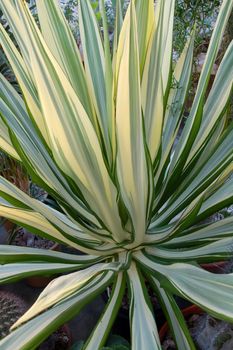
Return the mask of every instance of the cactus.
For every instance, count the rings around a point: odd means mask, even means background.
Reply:
[[[25,313],[28,308],[27,303],[20,297],[10,292],[4,290],[0,290],[0,340],[9,334],[11,326]],[[54,349],[64,350],[70,348],[71,335],[69,334],[64,326],[62,326],[45,340],[40,346],[37,350],[56,350]]]
[[[21,298],[14,294],[6,291],[0,291],[0,339],[1,339],[7,335],[10,331],[10,327],[19,319],[19,317],[23,315],[26,310],[27,309],[26,304]]]

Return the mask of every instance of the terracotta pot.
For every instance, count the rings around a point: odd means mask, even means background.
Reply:
[[[13,223],[7,219],[0,217],[0,244],[9,244],[10,238],[15,229],[17,225]]]
[[[13,230],[17,225],[14,223],[6,219],[3,224],[7,232],[7,233],[11,234]]]
[[[43,288],[47,286],[54,278],[55,277],[37,276],[34,276],[26,278],[26,282],[29,286],[37,288]],[[55,251],[60,251],[61,247],[59,243],[56,243],[49,249]]]
[[[192,305],[188,307],[182,310],[181,310],[184,317],[187,318],[190,316],[192,316],[194,314],[201,314],[205,312],[202,309],[195,305]],[[165,338],[168,331],[169,331],[169,326],[167,321],[161,328],[159,332],[160,341],[163,342]]]
[[[201,264],[201,267],[206,270],[213,273],[224,273],[226,267],[229,262],[230,261],[218,261],[220,262],[210,263]]]

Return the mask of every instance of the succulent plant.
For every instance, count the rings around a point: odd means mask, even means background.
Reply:
[[[121,0],[117,1],[117,16],[113,46],[111,50],[104,0],[100,1],[103,28],[100,28],[90,0],[79,0],[78,14],[83,57],[81,57],[75,40],[56,0],[36,0],[39,23],[39,27],[24,0],[0,0],[0,6],[15,35],[20,51],[14,45],[4,28],[0,25],[0,42],[19,82],[24,98],[20,97],[6,79],[0,75],[0,111],[1,117],[0,134],[5,137],[0,146],[24,164],[34,182],[45,189],[57,202],[62,211],[50,207],[26,194],[9,181],[0,176],[0,215],[17,222],[30,231],[76,249],[76,255],[39,249],[0,245],[0,283],[6,283],[35,275],[67,274],[58,277],[47,286],[30,309],[11,327],[12,332],[0,341],[0,350],[32,350],[61,325],[74,317],[86,305],[110,286],[113,290],[96,326],[84,345],[84,349],[98,350],[105,346],[126,290],[129,295],[129,320],[131,335],[131,349],[162,350],[156,323],[158,315],[153,310],[147,284],[152,288],[165,314],[179,350],[196,349],[174,295],[180,296],[194,303],[213,316],[233,323],[233,274],[214,274],[205,270],[201,264],[231,259],[233,247],[233,217],[202,225],[205,219],[233,202],[233,126],[226,127],[225,118],[233,83],[233,42],[229,45],[220,65],[210,92],[208,90],[210,77],[233,6],[233,0],[223,0],[207,52],[190,112],[184,124],[183,112],[192,72],[194,34],[193,32],[175,66],[172,66],[173,31],[175,0],[158,0],[154,11],[154,0],[131,0],[126,15],[122,15]],[[174,88],[173,79],[178,82]]]
[[[4,338],[9,332],[11,326],[23,315],[26,310],[27,309],[26,304],[23,299],[12,293],[5,291],[0,291],[0,339]]]

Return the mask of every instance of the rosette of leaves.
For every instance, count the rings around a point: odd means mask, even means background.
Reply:
[[[225,114],[232,89],[233,75],[233,42],[229,45],[207,98],[206,92],[211,72],[233,4],[232,0],[223,1],[202,70],[190,114],[182,129],[182,114],[192,73],[193,33],[172,72],[172,41],[175,0],[158,0],[154,14],[153,0],[132,0],[123,19],[121,8],[121,1],[117,1],[114,46],[110,49],[104,2],[100,1],[100,10],[103,21],[103,39],[90,0],[79,0],[79,21],[84,60],[83,64],[75,41],[56,0],[36,0],[40,25],[39,29],[25,2],[21,0],[1,0],[0,4],[19,46],[19,52],[1,25],[0,30],[0,41],[20,85],[23,95],[23,100],[4,77],[0,76],[1,147],[22,162],[29,171],[33,181],[46,190],[57,202],[61,210],[55,210],[25,194],[4,178],[0,178],[0,214],[42,236],[77,249],[77,255],[9,246],[0,246],[0,283],[7,283],[33,275],[66,274],[55,279],[46,287],[32,307],[14,325],[10,334],[0,342],[0,348],[5,350],[34,348],[56,329],[79,312],[84,306],[111,285],[112,293],[96,327],[84,345],[84,349],[101,349],[105,344],[121,303],[125,290],[129,291],[130,309],[131,349],[161,349],[156,320],[146,286],[150,285],[160,302],[173,333],[178,349],[195,349],[181,312],[173,296],[178,295],[198,305],[215,317],[233,322],[233,274],[211,274],[199,264],[232,258],[233,217],[211,224],[202,224],[205,218],[232,203],[233,178],[229,177],[232,171],[233,149],[233,126],[225,127]]]

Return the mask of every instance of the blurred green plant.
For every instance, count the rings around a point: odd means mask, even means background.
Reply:
[[[174,28],[174,36],[173,40],[174,49],[177,54],[180,54],[184,47],[185,43],[193,28],[196,22],[196,28],[195,47],[200,49],[200,45],[204,45],[203,42],[208,41],[212,32],[214,23],[216,20],[218,10],[222,0],[177,0],[175,5]],[[60,0],[66,17],[69,22],[75,29],[76,36],[78,31],[77,14],[78,0],[70,0],[66,1]],[[106,12],[110,33],[112,33],[114,26],[116,6],[116,0],[105,0],[105,6]],[[97,19],[101,24],[101,15],[99,9],[99,0],[91,0],[92,7],[95,11]],[[123,7],[125,11],[129,3],[129,0],[121,0],[122,7]]]
[[[196,24],[196,28],[195,47],[197,51],[200,45],[204,45],[209,39],[211,35],[215,21],[216,21],[218,10],[222,0],[177,0],[175,8],[174,33],[174,49],[179,55],[182,51],[188,36],[189,36],[195,24]]]

